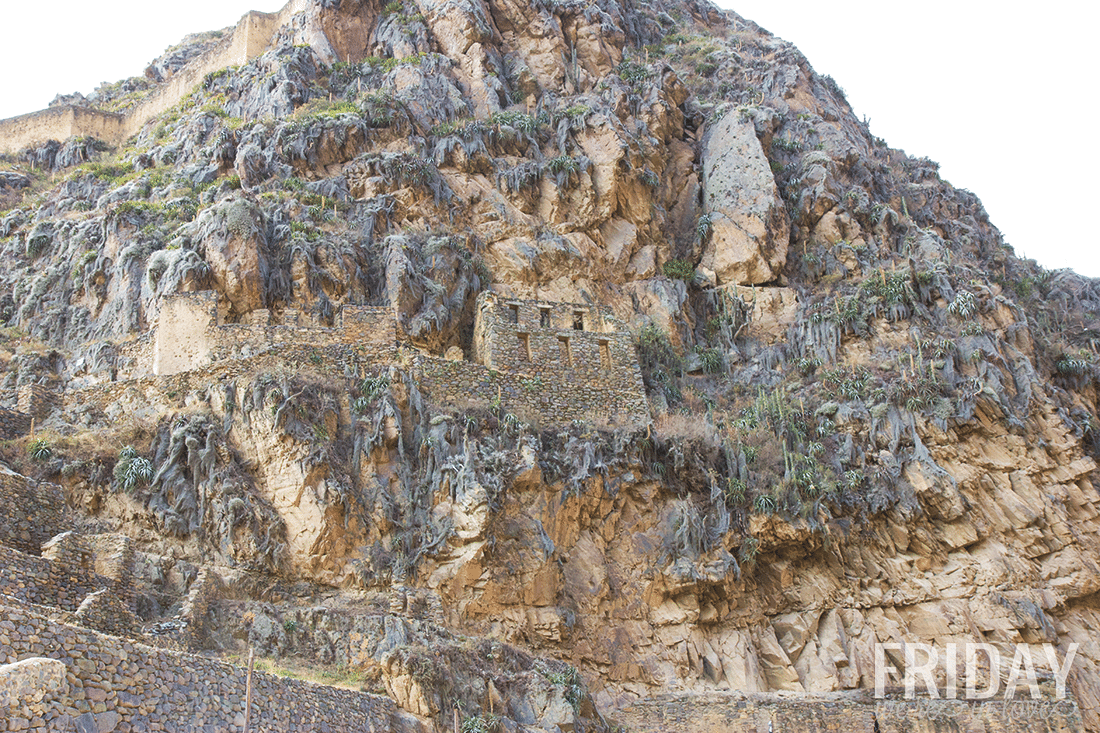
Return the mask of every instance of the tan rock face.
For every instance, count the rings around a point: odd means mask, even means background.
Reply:
[[[742,568],[742,577],[718,569],[718,554],[704,555],[689,569],[661,557],[667,497],[640,482],[620,483],[613,497],[595,480],[583,495],[559,500],[557,490],[532,477],[510,500],[497,524],[517,536],[546,529],[560,563],[496,534],[492,563],[479,554],[474,573],[453,572],[439,588],[446,600],[462,604],[474,628],[489,620],[536,647],[569,649],[605,684],[604,702],[629,689],[645,695],[658,689],[829,692],[874,687],[876,644],[975,641],[1027,645],[1041,666],[1045,643],[1053,643],[1064,657],[1069,642],[1082,643],[1072,687],[1083,701],[1091,699],[1097,673],[1096,650],[1087,640],[1097,616],[1089,599],[1098,587],[1100,573],[1088,556],[1097,546],[1092,534],[1067,536],[1069,516],[1089,527],[1100,518],[1094,493],[1087,496],[1079,488],[1096,465],[1089,459],[1030,450],[1026,442],[1007,434],[963,437],[941,434],[924,425],[930,459],[909,461],[900,472],[923,511],[920,515],[879,517],[860,538],[853,535],[826,549],[806,520],[754,515],[745,530],[758,549],[754,569]],[[1042,428],[1050,446],[1060,433],[1056,421]]]
[[[179,118],[137,140],[156,165],[118,188],[66,173],[41,210],[4,210],[1,243],[19,268],[3,278],[0,320],[40,337],[60,328],[107,397],[68,393],[65,415],[47,427],[66,437],[54,471],[95,499],[84,506],[124,525],[145,548],[199,563],[219,556],[246,567],[266,530],[280,560],[262,568],[278,581],[314,581],[342,601],[400,582],[390,605],[417,622],[427,614],[410,589],[432,593],[432,613],[458,633],[512,640],[576,664],[608,706],[674,691],[854,695],[874,685],[877,643],[1019,643],[1044,660],[1043,644],[1082,644],[1070,683],[1093,731],[1100,731],[1100,501],[1096,494],[1095,390],[1059,373],[1049,391],[1049,343],[1068,336],[1041,325],[1041,302],[1013,300],[1019,270],[973,196],[950,189],[929,166],[875,142],[835,90],[784,43],[698,4],[668,14],[636,4],[509,0],[408,0],[397,13],[383,1],[302,2],[306,9],[283,30],[283,50],[211,80]],[[472,299],[485,287],[507,296],[606,305],[634,331],[656,325],[677,353],[646,373],[655,420],[636,434],[581,425],[527,425],[469,384],[456,383],[443,406],[419,385],[406,352],[444,356],[457,374],[472,357]],[[384,401],[367,399],[370,366],[348,356],[363,344],[319,344],[314,355],[234,363],[227,372],[187,372],[210,355],[199,320],[187,315],[170,384],[152,379],[112,385],[116,363],[133,357],[165,291],[216,289],[220,317],[261,321],[356,303],[385,303],[398,313],[398,363]],[[209,488],[236,482],[234,499],[197,508],[204,532],[172,537],[151,521],[149,495],[117,491],[110,470],[126,425],[139,436],[193,413],[207,413],[219,452]],[[439,678],[395,655],[378,674],[404,709],[447,722],[456,705]],[[524,703],[544,730],[580,728],[564,679],[533,681]],[[280,89],[295,120],[261,121],[236,104],[261,77]],[[292,649],[294,634],[273,611],[256,617],[251,632],[280,653]],[[299,432],[276,417],[302,385],[288,386],[301,372],[330,400],[298,403]],[[299,646],[364,661],[363,640],[329,632]],[[754,729],[815,730],[793,713],[762,702]],[[35,380],[7,334],[1,346],[8,388]],[[26,259],[33,218],[52,219],[54,250]],[[216,147],[221,177],[200,190],[175,173],[205,170]],[[873,731],[881,713],[860,708],[832,728]],[[187,223],[168,217],[179,191],[193,191],[196,215]],[[500,702],[510,695],[480,673],[470,699]],[[384,114],[310,114],[329,102],[385,109]],[[979,310],[965,319],[947,306],[965,287]],[[91,461],[75,454],[99,432],[110,447]],[[234,145],[254,151],[235,160],[242,187],[225,182]],[[147,182],[150,205],[113,209]],[[1060,291],[1065,307],[1091,286],[1082,281]],[[909,385],[934,394],[930,407],[900,391]],[[1069,276],[1033,277],[1040,293]],[[719,374],[703,368],[703,355],[722,357]],[[572,361],[567,324],[560,358]]]
[[[751,317],[748,327],[749,334],[765,343],[773,343],[785,338],[787,329],[796,320],[799,306],[797,292],[790,288],[767,287],[751,288],[735,285],[726,285],[723,290],[731,297],[737,298],[743,303],[749,305]]]
[[[233,313],[239,316],[264,306],[264,270],[266,265],[263,250],[262,230],[258,213],[250,202],[240,199],[228,201],[218,207],[211,208],[211,234],[203,241],[205,258],[210,265],[212,276],[227,300]]]
[[[761,284],[775,280],[786,259],[789,235],[789,219],[777,189],[770,165],[758,139],[752,122],[734,111],[726,114],[709,129],[704,142],[703,163],[703,182],[704,207],[711,220],[711,234],[700,265],[716,273],[719,284]]]

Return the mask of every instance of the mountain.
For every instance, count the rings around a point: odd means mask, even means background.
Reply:
[[[61,681],[34,699],[48,725],[97,725],[99,730],[232,728],[406,730],[868,730],[1100,730],[1100,510],[1098,506],[1100,282],[1015,257],[975,196],[940,179],[937,164],[892,149],[857,120],[836,81],[818,75],[794,46],[702,0],[439,0],[293,0],[277,14],[249,13],[233,29],[189,36],[138,76],[0,123],[0,179],[1,461],[2,609],[27,621],[0,628],[0,662],[52,657],[0,675]],[[991,701],[906,700],[899,690],[915,651],[937,655],[931,674],[944,693],[951,644],[962,680],[1001,690]],[[240,669],[177,653],[183,649],[240,665],[253,649],[264,669],[366,691],[363,695],[261,675],[265,704],[247,724]],[[128,658],[197,692],[162,705],[125,666]],[[1004,692],[1022,654],[1035,663],[1042,700]],[[92,671],[37,638],[74,638],[106,660]],[[983,664],[966,666],[966,644],[987,644]]]

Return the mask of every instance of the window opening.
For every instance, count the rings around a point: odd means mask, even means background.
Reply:
[[[605,340],[601,340],[599,343],[599,347],[601,367],[606,371],[609,371],[611,367],[611,359],[609,342]]]
[[[560,356],[562,364],[569,367],[573,366],[572,356],[568,337],[559,337],[559,344]]]

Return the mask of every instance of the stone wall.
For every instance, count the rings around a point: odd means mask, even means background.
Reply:
[[[200,571],[192,584],[176,618],[179,622],[178,632],[173,640],[185,649],[199,649],[207,633],[206,625],[210,606],[224,590],[224,585],[220,576],[212,568],[204,567]]]
[[[16,701],[0,711],[0,716],[7,715],[7,729],[96,730],[101,732],[215,730],[233,733],[244,730],[247,670],[202,657],[150,647],[53,620],[24,606],[0,604],[0,664],[10,664],[33,657],[51,658],[65,664],[67,688],[36,702]],[[417,721],[399,710],[390,698],[257,673],[253,677],[252,731],[356,731],[408,733],[421,729]]]
[[[508,299],[487,292],[478,297],[474,342],[474,358],[484,366],[503,371],[552,374],[562,382],[584,382],[605,387],[644,394],[644,387],[631,335],[606,306],[584,305]]]
[[[31,555],[38,555],[46,542],[63,531],[64,497],[60,488],[53,484],[34,481],[0,466],[0,545],[16,549]]]
[[[94,558],[94,569],[97,574],[130,588],[133,579],[134,561],[134,555],[133,542],[129,536],[119,533],[108,533],[88,536],[86,540]]]
[[[97,575],[87,567],[26,554],[0,545],[0,594],[35,604],[75,612],[90,593],[112,585],[110,580]]]
[[[114,367],[110,374],[101,374],[89,375],[85,381],[89,383],[96,383],[109,382],[121,378],[136,378],[152,374],[152,366],[155,357],[154,353],[155,337],[154,332],[147,331],[132,339],[116,344]]]
[[[45,109],[12,118],[0,120],[0,153],[16,153],[29,146],[53,140],[63,141],[73,136],[90,136],[116,144],[122,140],[123,119],[122,115],[69,105]]]
[[[109,113],[89,108],[69,105],[50,108],[11,118],[0,120],[0,153],[16,153],[28,146],[52,140],[63,141],[73,136],[88,136],[117,146],[138,132],[150,120],[175,106],[204,80],[207,74],[232,66],[244,64],[265,52],[279,28],[288,24],[292,15],[306,8],[309,0],[290,0],[277,14],[251,11],[243,16],[231,33],[215,46],[189,63],[148,97],[123,114]]]
[[[32,416],[20,412],[0,407],[0,440],[8,440],[23,436],[30,432]]]
[[[17,411],[33,418],[39,422],[48,417],[55,407],[57,399],[56,392],[43,384],[30,384],[19,387],[17,399]]]
[[[314,346],[307,343],[292,343],[269,347],[251,358],[233,358],[175,374],[162,376],[153,375],[146,371],[131,376],[119,371],[120,382],[98,383],[65,391],[61,396],[64,410],[71,410],[94,406],[107,413],[124,398],[129,401],[137,399],[144,404],[157,405],[174,404],[179,396],[197,392],[206,393],[213,384],[244,377],[249,378],[264,372],[279,372],[285,370],[331,370],[338,365],[340,375],[348,366],[357,365],[364,373],[369,366],[393,363],[400,358],[400,352],[393,343],[372,346],[340,343]]]
[[[43,545],[41,558],[0,546],[0,594],[31,604],[69,612],[68,618],[75,623],[113,634],[136,635],[140,630],[140,622],[133,612],[133,593],[131,568],[126,553],[110,552],[109,548],[119,543],[111,540],[103,549],[108,553],[101,560],[103,566],[115,572],[118,577],[110,577],[94,572],[97,565],[91,543],[84,537],[72,532],[64,532]]]
[[[696,733],[770,733],[774,731],[797,731],[801,733],[956,733],[960,731],[982,731],[986,733],[1076,733],[1084,730],[1080,710],[1072,698],[1032,700],[1026,693],[1012,701],[997,700],[977,701],[930,699],[906,700],[895,693],[880,701],[864,695],[801,696],[794,698],[763,694],[745,695],[734,693],[680,698],[653,698],[642,700],[610,717],[633,733],[664,733],[668,731],[692,731]]]
[[[244,64],[264,52],[274,35],[281,13],[266,13],[251,11],[243,16],[232,32],[218,44],[190,62],[147,98],[131,109],[122,122],[117,143],[139,132],[146,122],[175,106],[203,82],[207,74],[232,66]]]
[[[149,367],[154,375],[170,375],[197,368],[210,362],[216,325],[217,295],[212,290],[165,297],[161,303],[153,342],[152,365],[135,365]]]
[[[475,318],[474,357],[484,369],[466,363],[425,360],[425,375],[429,391],[441,401],[457,401],[464,395],[479,402],[498,397],[512,412],[531,411],[555,423],[602,418],[637,424],[649,422],[648,405],[632,336],[605,306],[509,299],[487,292],[479,296]]]
[[[69,691],[65,665],[53,659],[32,657],[12,664],[0,665],[0,714],[6,713],[13,708],[23,710],[44,709],[55,706]],[[45,726],[46,720],[39,717],[28,718],[31,727],[38,729]],[[0,720],[0,729],[9,730],[6,724],[8,716],[2,716]]]
[[[213,363],[250,358],[275,349],[284,354],[288,346],[306,346],[317,349],[333,345],[352,345],[363,353],[376,354],[385,361],[391,360],[396,343],[396,322],[390,307],[342,305],[336,314],[331,328],[310,315],[293,310],[286,310],[277,318],[266,309],[251,312],[239,323],[218,323],[216,294],[211,291],[171,295],[162,303],[151,351],[152,364],[140,362],[150,353],[134,347],[129,354],[126,366],[118,371],[121,378],[133,378],[150,373],[165,376],[203,368]]]
[[[479,300],[475,331],[475,354],[483,363],[453,361],[418,354],[413,360],[419,385],[437,404],[488,407],[498,400],[503,411],[544,424],[561,424],[576,420],[623,425],[644,425],[651,419],[632,338],[605,307],[504,300],[484,293]],[[277,315],[263,308],[247,314],[237,323],[218,323],[217,296],[209,291],[174,295],[164,299],[152,339],[136,339],[119,347],[116,376],[155,402],[225,378],[262,369],[270,359],[281,364],[322,365],[354,362],[362,366],[395,363],[401,359],[394,314],[389,307],[343,304],[328,327],[313,315],[288,309]],[[119,384],[101,384],[67,392],[64,397],[67,406],[116,400]]]
[[[553,366],[538,365],[526,372],[504,372],[475,363],[420,356],[417,361],[417,383],[434,403],[462,408],[472,406],[487,408],[499,401],[501,412],[514,414],[521,419],[544,424],[566,424],[575,420],[587,422],[601,421],[621,425],[646,425],[650,419],[648,403],[644,394],[579,380],[562,381]]]

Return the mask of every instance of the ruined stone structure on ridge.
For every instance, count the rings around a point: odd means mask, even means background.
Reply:
[[[235,323],[222,322],[216,292],[203,291],[170,295],[162,301],[155,327],[135,339],[116,344],[117,356],[112,373],[105,380],[55,395],[39,385],[20,388],[18,410],[0,410],[0,437],[13,438],[28,433],[33,419],[44,420],[59,401],[70,406],[85,402],[113,402],[117,383],[142,379],[145,389],[161,392],[167,402],[179,386],[172,377],[187,375],[199,380],[213,380],[258,367],[261,362],[326,364],[321,352],[328,352],[328,363],[357,363],[366,371],[400,364],[409,370],[419,388],[432,403],[452,409],[492,409],[505,416],[542,425],[565,425],[575,421],[606,426],[645,426],[652,419],[631,334],[606,306],[515,299],[488,292],[481,294],[476,305],[471,361],[428,355],[400,340],[396,316],[390,306],[341,305],[328,324],[313,314],[287,309],[278,314],[265,309],[254,310]]]
[[[631,335],[606,306],[599,306],[510,299],[486,292],[481,295],[477,303],[473,349],[475,360],[491,369],[504,370],[564,381],[581,381],[596,387],[645,394]]]
[[[493,407],[520,419],[545,424],[566,424],[574,420],[624,425],[645,425],[651,416],[631,335],[607,307],[514,299],[488,292],[479,295],[475,315],[472,361],[449,359],[423,354],[407,343],[402,350],[395,315],[391,307],[344,304],[337,309],[329,326],[314,315],[287,309],[276,315],[265,308],[248,313],[238,323],[223,323],[214,291],[169,295],[162,303],[155,328],[141,337],[119,345],[116,379],[166,377],[261,356],[289,358],[293,353],[340,346],[366,366],[393,365],[402,357],[415,374],[418,385],[434,403],[456,407]]]
[[[239,323],[224,323],[219,315],[217,294],[212,291],[168,295],[162,302],[157,324],[151,333],[121,347],[120,378],[132,378],[147,374],[165,376],[198,369],[223,361],[253,357],[275,348],[294,344],[320,347],[333,344],[355,345],[366,357],[390,358],[396,341],[395,319],[389,307],[344,304],[335,312],[331,327],[313,315],[289,309],[276,318],[268,309],[253,310]]]
[[[420,387],[437,403],[465,406],[491,407],[520,419],[558,425],[579,421],[604,425],[640,426],[650,423],[649,408],[631,335],[606,307],[513,299],[486,291],[479,296],[476,308],[472,361],[457,361],[421,356],[418,361]]]
[[[235,65],[244,64],[262,54],[268,47],[278,30],[287,26],[295,13],[302,11],[309,4],[304,0],[289,0],[283,8],[274,13],[248,12],[218,44],[193,60],[145,99],[124,113],[107,112],[91,107],[65,104],[6,119],[0,120],[0,153],[16,153],[23,148],[53,139],[63,141],[75,136],[93,137],[112,145],[120,145],[129,137],[139,132],[147,122],[180,102],[211,73]]]

